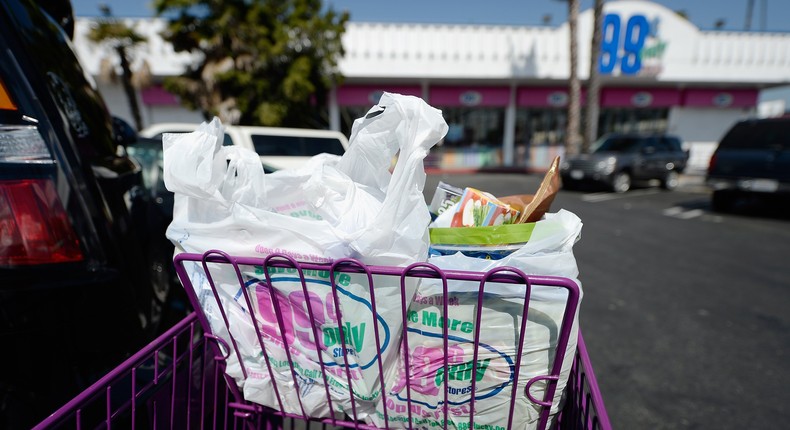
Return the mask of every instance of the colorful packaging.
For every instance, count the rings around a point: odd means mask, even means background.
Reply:
[[[570,322],[570,332],[550,410],[550,422],[562,408],[564,391],[569,379],[578,340],[578,306],[573,314],[566,315],[569,295],[565,289],[532,283],[523,343],[519,345],[519,329],[524,319],[524,286],[488,283],[481,298],[478,282],[448,281],[446,295],[441,279],[423,279],[406,313],[408,352],[399,355],[398,377],[387,383],[386,403],[380,403],[372,420],[380,428],[387,422],[390,428],[440,428],[471,430],[469,412],[474,407],[474,428],[492,430],[519,429],[530,430],[538,428],[541,407],[529,401],[524,393],[531,378],[551,374],[559,342],[558,334],[564,323]],[[521,224],[523,231],[492,234],[488,243],[502,243],[500,239],[525,241],[518,249],[498,260],[470,257],[460,252],[430,257],[428,262],[445,271],[454,270],[484,272],[500,267],[514,267],[526,273],[569,278],[580,286],[573,247],[580,236],[582,224],[577,216],[565,210],[546,214],[543,219],[533,224]],[[539,381],[530,386],[530,394],[537,399],[543,399],[546,394],[546,383]],[[439,232],[439,241],[448,242],[464,240],[461,236],[449,237],[449,228]],[[477,310],[480,309],[480,338],[475,348]],[[512,420],[508,427],[511,399],[514,390],[516,394]],[[459,233],[469,230],[473,233],[480,228],[458,228]],[[448,365],[446,377],[444,365],[445,351]],[[410,387],[406,389],[407,368]],[[515,226],[499,226],[509,231]],[[445,389],[448,395],[446,404],[444,399]],[[445,343],[444,329],[448,335]]]
[[[501,259],[519,249],[530,239],[535,223],[527,223],[525,224],[506,224],[494,226],[454,228],[450,227],[445,228],[435,227],[429,229],[431,244],[429,251],[430,256],[447,255],[459,252],[469,257],[489,259]]]
[[[464,190],[446,183],[440,181],[438,185],[430,205],[429,209],[432,219],[436,219],[436,217],[452,207],[461,200]]]
[[[512,224],[518,219],[519,211],[514,209],[509,205],[500,201],[490,194],[475,189],[466,187],[459,203],[456,207],[456,211],[451,222],[451,227],[492,226],[506,224]]]

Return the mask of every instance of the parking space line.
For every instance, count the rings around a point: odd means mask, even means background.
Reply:
[[[676,206],[663,210],[663,215],[669,216],[680,219],[689,219],[701,216],[706,212],[701,209],[692,209],[688,210],[681,207]]]
[[[619,199],[633,197],[638,197],[660,193],[660,190],[650,189],[646,189],[644,190],[635,190],[624,193],[614,193],[608,192],[584,194],[581,198],[582,201],[593,203]]]
[[[684,209],[680,207],[676,206],[669,208],[663,210],[662,213],[667,216],[671,216],[674,217],[684,212]]]

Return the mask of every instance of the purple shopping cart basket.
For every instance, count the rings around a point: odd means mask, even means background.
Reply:
[[[475,284],[475,320],[467,343],[474,346],[469,368],[458,370],[460,365],[450,361],[453,337],[448,299],[439,303],[443,354],[430,378],[443,390],[434,396],[439,405],[453,405],[451,379],[472,375],[463,415],[451,407],[437,407],[432,416],[446,428],[518,428],[513,421],[520,411],[515,406],[526,399],[540,412],[529,428],[604,429],[611,427],[580,330],[573,364],[562,395],[562,408],[553,417],[550,412],[579,300],[579,287],[569,279],[545,276],[528,276],[515,268],[501,267],[486,273],[444,270],[423,262],[406,267],[368,266],[350,258],[323,265],[296,261],[288,255],[276,254],[263,258],[233,257],[217,250],[202,254],[179,254],[175,260],[176,269],[196,311],[39,424],[36,429],[63,428],[311,428],[315,426],[371,429],[382,428],[426,428],[420,421],[419,375],[410,374],[409,360],[421,359],[418,354],[408,354],[414,320],[407,293],[410,283],[433,280],[444,297],[461,282]],[[510,365],[510,379],[496,388],[507,410],[496,423],[482,423],[476,407],[486,396],[478,395],[480,375],[485,368],[478,351],[485,347],[480,338],[483,303],[494,287],[508,284],[509,289],[523,292],[523,300],[518,303],[523,316],[516,320],[517,351],[524,349],[530,299],[534,286],[553,287],[567,292],[567,301],[546,375],[533,376],[519,385],[520,353]],[[365,309],[373,315],[376,352],[389,342],[397,343],[398,372],[405,384],[399,392],[406,407],[400,411],[402,421],[395,420],[396,408],[387,408],[395,397],[382,358],[366,364],[377,376],[381,421],[372,421],[360,411],[366,398],[358,394],[351,375],[364,365],[352,360],[355,333],[343,320],[352,318],[351,312],[341,311],[339,294],[347,284],[338,283],[345,273],[366,281],[370,300]],[[316,377],[308,386],[294,335],[290,333],[282,311],[295,303],[302,303],[303,317],[316,322],[315,295],[309,277],[319,274],[334,297],[326,297],[327,311],[335,310],[333,321],[324,325],[323,339],[336,342],[342,355],[332,364],[321,354],[330,355],[330,349],[316,347],[318,372],[307,373]],[[381,331],[379,309],[395,305],[376,300],[377,290],[381,297],[383,285],[400,289],[398,308],[403,324],[397,334]],[[262,369],[270,373],[266,390],[273,403],[267,406],[244,399],[244,380]],[[255,294],[265,290],[274,315],[273,327],[261,327],[266,324],[256,312]],[[310,390],[323,395],[329,414],[312,417],[306,396]],[[300,288],[284,299],[277,291],[275,274],[289,274],[289,280]],[[252,370],[243,351],[251,343],[258,346],[264,366]],[[287,357],[287,378],[274,378],[277,349]],[[352,387],[342,409],[331,406],[338,403],[337,390],[330,394],[332,385],[340,386]],[[252,337],[238,338],[239,315],[247,315]],[[219,293],[229,284],[238,286],[231,303]],[[300,334],[320,344],[321,331],[311,323],[312,333]],[[229,306],[239,305],[245,312],[233,314]],[[297,387],[286,395],[287,387]]]

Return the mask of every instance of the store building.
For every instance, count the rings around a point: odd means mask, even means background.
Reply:
[[[383,91],[415,95],[442,110],[450,129],[442,145],[433,151],[428,162],[446,169],[461,169],[510,166],[540,171],[554,155],[562,154],[567,113],[569,64],[569,25],[553,27],[369,23],[350,22],[344,37],[346,54],[339,64],[346,81],[331,94],[330,126],[348,134],[351,122],[369,109]],[[691,151],[690,169],[704,169],[719,137],[737,120],[757,115],[760,90],[790,84],[790,33],[702,31],[663,5],[641,0],[606,1],[604,10],[602,55],[597,63],[602,76],[600,101],[599,134],[617,131],[660,131],[679,135]],[[165,24],[157,20],[129,21],[150,40],[136,55],[135,61],[147,61],[155,80],[178,73],[195,58],[174,52],[157,34]],[[156,85],[140,91],[146,122],[201,121],[200,115],[182,109],[175,98]],[[593,11],[587,9],[579,17],[579,75],[583,85],[589,74]],[[98,74],[101,53],[84,38],[91,22],[78,18],[75,44],[90,73]],[[129,111],[119,85],[99,84],[113,111],[122,118]]]

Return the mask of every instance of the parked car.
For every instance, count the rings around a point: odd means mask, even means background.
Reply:
[[[262,163],[272,170],[293,168],[301,166],[311,157],[320,153],[328,153],[338,155],[343,155],[348,147],[348,139],[341,132],[328,130],[228,125],[223,125],[225,129],[225,136],[224,145],[238,145],[257,152],[260,156]],[[149,126],[140,132],[141,136],[161,140],[163,133],[191,132],[195,130],[198,124],[183,123],[161,123]]]
[[[29,0],[0,0],[0,345],[0,429],[29,428],[153,338],[164,328],[163,320],[172,287],[164,268],[172,266],[163,227],[165,223],[151,191],[145,187],[140,163],[127,154],[126,148],[138,143],[136,135],[129,125],[112,118],[95,86],[72,49],[69,32],[73,19],[69,2],[41,2],[53,15],[49,15]]]
[[[744,120],[735,124],[723,137],[711,157],[707,173],[706,182],[712,190],[712,208],[717,211],[729,211],[741,197],[778,197],[784,199],[790,198],[790,117],[777,118]]]
[[[658,180],[664,189],[672,190],[677,187],[680,173],[685,169],[689,156],[688,151],[684,150],[678,137],[660,134],[618,134],[605,135],[594,144],[591,153],[567,157],[561,164],[561,175],[564,188],[571,189],[583,183],[602,185],[615,192],[621,193],[630,190],[634,183]]]

